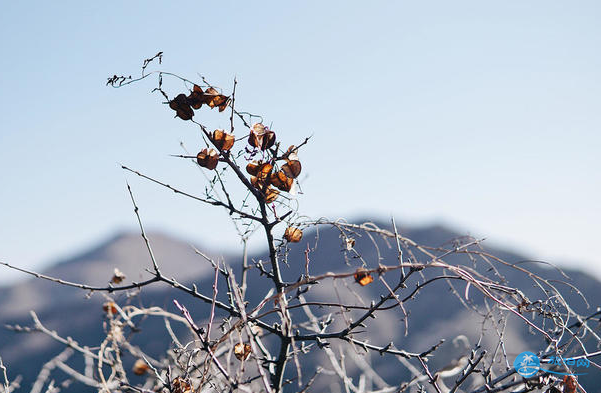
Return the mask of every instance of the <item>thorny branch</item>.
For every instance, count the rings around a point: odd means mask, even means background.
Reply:
[[[162,62],[162,51],[144,61],[139,78],[113,75],[106,84],[118,88],[156,76],[157,88],[176,117],[195,125],[204,143],[197,155],[180,155],[175,157],[193,159],[209,184],[201,197],[124,165],[124,170],[179,195],[207,205],[225,209],[238,230],[243,246],[239,281],[229,262],[212,259],[199,249],[195,252],[213,267],[214,276],[197,284],[182,271],[179,279],[164,276],[147,234],[130,184],[127,188],[151,265],[147,280],[120,285],[123,277],[113,278],[107,286],[92,286],[45,275],[4,262],[0,264],[44,280],[106,296],[105,310],[106,339],[92,349],[45,327],[33,311],[33,327],[11,326],[17,332],[45,334],[86,359],[86,369],[80,372],[65,363],[66,352],[47,363],[35,388],[56,389],[48,375],[56,369],[68,374],[70,379],[106,392],[273,392],[292,391],[294,385],[299,392],[328,390],[332,387],[350,393],[376,392],[383,393],[420,389],[444,393],[470,390],[475,393],[505,391],[518,387],[524,391],[546,388],[571,393],[568,387],[573,381],[542,376],[528,380],[520,379],[509,365],[505,344],[507,321],[512,316],[547,344],[537,352],[543,362],[554,356],[594,362],[600,338],[597,324],[601,311],[582,316],[569,305],[559,287],[566,287],[587,300],[571,283],[545,278],[539,272],[494,256],[482,249],[482,240],[468,238],[456,239],[442,245],[423,245],[406,236],[392,217],[390,230],[371,223],[350,223],[343,220],[311,219],[300,215],[297,202],[302,166],[298,154],[311,137],[285,149],[281,136],[264,124],[263,117],[238,110],[238,81],[234,79],[230,97],[203,77],[199,83],[166,71],[147,71],[151,65]],[[431,293],[439,293],[441,284],[446,284],[452,296],[471,311],[482,327],[477,345],[455,365],[452,374],[445,368],[436,371],[429,360],[445,354],[446,336],[421,341],[422,348],[412,348],[411,339],[422,332],[410,332],[409,323]],[[135,290],[141,298],[144,288],[160,283],[175,290],[186,300],[171,299],[183,317],[160,307],[136,307],[108,296]],[[132,336],[144,333],[140,327],[146,318],[163,318],[167,335],[161,339],[170,344],[169,349],[156,360],[130,342]],[[340,262],[324,260],[318,249],[334,246],[320,241],[319,231],[337,231],[342,243]],[[203,115],[203,110],[227,111],[229,130],[213,129]],[[248,257],[248,237],[261,232],[268,255],[255,259]],[[535,291],[513,287],[503,276],[510,270],[531,280]],[[383,370],[397,360],[417,376],[412,380],[402,371],[385,376]],[[314,247],[295,248],[308,229],[316,229]],[[164,83],[169,77],[184,83],[188,91],[171,94]],[[497,341],[490,352],[481,347],[485,333]],[[13,390],[0,357],[4,392]],[[405,328],[401,337],[396,325],[382,327],[380,320],[396,323],[401,319]],[[132,383],[131,374],[145,376],[144,384]],[[188,328],[184,332],[171,327],[172,320]],[[131,371],[125,369],[127,358],[135,362]],[[89,363],[97,363],[93,372]],[[202,325],[193,318],[203,318]],[[430,386],[418,385],[427,380]]]

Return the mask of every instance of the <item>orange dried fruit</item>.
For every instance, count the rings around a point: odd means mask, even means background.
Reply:
[[[208,149],[204,148],[197,155],[197,161],[199,165],[208,169],[211,170],[215,169],[219,160],[219,156],[218,152],[214,149]]]
[[[216,147],[221,151],[229,151],[233,147],[235,140],[235,136],[224,131],[220,129],[216,129],[212,134],[211,138]]]
[[[292,188],[294,181],[292,178],[287,177],[283,171],[279,171],[271,174],[270,179],[270,183],[279,189],[283,191],[289,192]]]
[[[575,376],[571,375],[567,375],[563,377],[564,388],[563,392],[566,393],[575,393],[578,385],[577,381]]]
[[[362,286],[365,286],[373,282],[374,280],[373,276],[372,276],[364,269],[359,269],[355,272],[354,277],[355,281]]]
[[[284,237],[288,242],[294,243],[298,242],[302,239],[303,233],[301,229],[294,227],[289,227],[285,230]]]
[[[177,116],[184,120],[189,120],[193,118],[194,113],[188,102],[187,97],[183,94],[178,94],[174,99],[169,102],[169,107],[175,111]]]
[[[126,277],[124,273],[119,270],[120,269],[115,268],[114,271],[114,273],[111,279],[111,282],[117,284],[121,283]]]
[[[103,304],[103,308],[104,312],[109,313],[114,315],[118,313],[118,311],[115,303],[111,301],[110,302],[106,302]]]
[[[173,393],[194,393],[194,391],[190,383],[186,380],[180,377],[176,377],[178,378],[173,379],[171,383],[173,389],[170,391]]]
[[[210,87],[205,91],[204,96],[204,101],[210,108],[219,107],[219,112],[224,111],[227,106],[228,102],[228,97],[224,95],[218,93],[217,89]]]
[[[251,346],[248,344],[239,343],[234,346],[234,354],[238,360],[246,360],[250,354],[252,350]]]
[[[253,161],[248,163],[246,167],[246,171],[253,176],[255,176],[263,180],[267,179],[267,178],[273,167],[270,163],[264,163],[261,161]]]
[[[275,138],[275,133],[261,123],[257,123],[252,126],[249,136],[248,142],[252,147],[258,148],[262,150],[266,150],[274,145],[276,137]]]
[[[279,191],[269,186],[265,191],[265,202],[270,203],[274,201],[278,197],[279,193]]]
[[[302,167],[300,161],[296,160],[287,160],[287,163],[282,166],[281,169],[288,178],[292,178],[293,179],[297,178],[300,173],[301,173]]]
[[[145,361],[141,359],[137,359],[132,368],[133,373],[136,375],[142,375],[144,374],[148,371],[149,367]]]
[[[187,98],[188,104],[194,109],[200,109],[204,101],[204,97],[202,87],[201,89],[198,85],[194,85],[193,90]]]

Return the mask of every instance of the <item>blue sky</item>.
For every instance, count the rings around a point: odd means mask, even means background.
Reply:
[[[239,79],[238,108],[262,114],[281,139],[295,143],[312,134],[312,143],[301,152],[304,170],[301,212],[314,217],[391,217],[410,224],[446,223],[464,232],[487,237],[492,244],[507,245],[534,258],[592,268],[601,261],[597,251],[601,218],[600,100],[601,92],[601,3],[594,1],[515,1],[279,2],[158,2],[154,1],[102,2],[7,2],[0,13],[0,229],[0,259],[21,266],[37,268],[88,247],[119,230],[135,228],[136,223],[125,186],[126,179],[134,189],[146,225],[215,248],[236,246],[233,228],[222,211],[207,209],[124,173],[117,163],[123,163],[194,192],[203,191],[203,178],[190,165],[167,155],[180,153],[180,140],[193,150],[200,144],[195,128],[177,118],[161,104],[150,80],[118,90],[104,87],[108,75],[138,73],[142,60],[161,50],[165,55],[162,68],[193,79],[200,73],[227,90],[234,76]],[[15,277],[1,271],[0,282]]]

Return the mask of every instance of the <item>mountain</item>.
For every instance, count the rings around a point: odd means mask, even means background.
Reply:
[[[38,279],[0,288],[0,324],[31,326],[30,310],[34,310],[46,327],[89,347],[97,347],[105,336],[102,305],[107,296]],[[392,335],[396,344],[410,351],[423,351],[443,338],[448,340],[444,354],[434,359],[432,367],[442,367],[465,349],[452,345],[453,338],[466,333],[472,343],[477,339],[481,327],[473,312],[468,311],[441,280],[429,290],[420,293],[418,301],[406,303],[409,317],[409,334],[405,335],[401,313],[384,314],[369,323],[371,344],[386,345]],[[127,282],[143,280],[152,276],[143,270],[152,268],[145,244],[138,234],[123,233],[109,239],[90,251],[56,264],[43,273],[69,281],[105,286],[117,267],[127,276]],[[310,268],[312,276],[331,271],[348,271],[359,266],[359,260],[343,256],[344,242],[338,229],[328,227],[319,231],[307,230],[302,243],[290,245],[290,255],[282,270],[284,281],[296,281],[305,271],[304,248],[318,244],[310,253]],[[22,391],[28,391],[43,365],[62,350],[62,345],[41,333],[20,333],[0,328],[0,355],[8,366],[10,378],[18,374],[23,376]],[[211,293],[213,269],[190,245],[162,234],[154,233],[149,236],[157,260],[163,273],[184,283],[195,283],[201,292]],[[176,298],[186,304],[197,319],[205,319],[209,313],[208,305],[194,303],[180,292],[161,283],[144,288],[139,294],[134,291],[109,295],[119,304],[157,305],[177,313],[171,301]],[[358,297],[367,305],[381,293],[386,293],[386,288],[377,281],[367,287],[351,287],[341,280],[332,285],[319,285],[308,296],[308,300],[332,300],[334,296],[356,302]],[[378,262],[393,264],[397,257],[396,245],[357,234],[355,250],[369,266],[376,267]],[[169,345],[163,321],[148,321],[131,341],[153,356],[159,356]],[[461,237],[459,233],[439,225],[420,228],[400,228],[402,234],[423,245],[440,248]],[[511,358],[524,350],[536,350],[539,346],[516,321],[511,319],[506,331],[507,351]],[[601,304],[599,282],[582,272],[565,270],[571,284],[580,288],[593,310]],[[488,250],[488,252],[510,263],[522,262],[531,272],[559,280],[567,280],[558,271],[543,265],[523,262],[527,259],[506,250]],[[408,373],[401,363],[387,361],[385,357],[371,357],[380,375],[390,383],[407,379]],[[526,275],[504,265],[498,265],[498,274],[504,276],[508,282],[535,296],[538,289]],[[568,300],[579,313],[588,314],[592,312],[570,287],[558,283]],[[220,256],[236,273],[240,271],[241,257],[231,253],[224,255],[198,245],[197,249],[214,257]],[[251,305],[259,303],[268,289],[258,284],[249,286],[247,299]],[[451,264],[465,263],[465,255],[449,255],[444,259]],[[265,279],[253,269],[248,282],[255,283]],[[599,377],[592,375],[581,379],[593,387]],[[315,352],[315,362],[327,362],[322,352]],[[483,303],[473,291],[470,300],[476,304]],[[260,253],[249,260],[267,259],[265,253]],[[477,268],[484,272],[491,268],[481,263]],[[358,371],[359,364],[354,366],[349,365],[349,372]],[[219,294],[228,293],[224,286]],[[79,388],[71,391],[85,391]]]

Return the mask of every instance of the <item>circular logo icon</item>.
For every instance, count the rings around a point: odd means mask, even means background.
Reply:
[[[518,355],[515,360],[513,364],[514,368],[516,369],[517,373],[526,378],[530,377],[536,374],[540,367],[540,361],[538,357],[533,352],[525,351]]]

